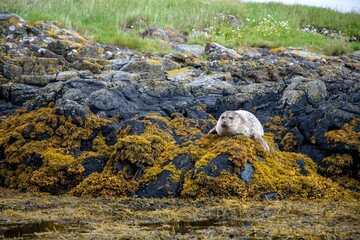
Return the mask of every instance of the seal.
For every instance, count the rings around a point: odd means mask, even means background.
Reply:
[[[270,149],[268,145],[262,137],[264,135],[264,131],[262,126],[259,120],[251,113],[247,111],[243,110],[238,110],[236,111],[227,111],[221,114],[220,118],[218,119],[217,124],[214,128],[210,130],[208,134],[217,134],[221,136],[229,136],[241,134],[247,137],[251,137],[259,141],[263,148],[268,152],[270,152]]]

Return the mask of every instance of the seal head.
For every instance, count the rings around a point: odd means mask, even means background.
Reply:
[[[233,111],[226,111],[221,115],[215,128],[217,133],[221,136],[228,136],[235,135],[238,130],[238,126],[243,124],[244,121],[240,115]]]

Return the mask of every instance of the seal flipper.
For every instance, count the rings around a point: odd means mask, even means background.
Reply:
[[[266,151],[270,153],[270,149],[268,145],[265,141],[261,136],[254,136],[255,139],[259,141],[261,145]]]
[[[208,134],[217,134],[216,128],[215,127],[209,131]]]

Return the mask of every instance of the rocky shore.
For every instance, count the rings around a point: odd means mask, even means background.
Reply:
[[[142,33],[146,37],[164,37],[174,49],[173,53],[160,56],[93,42],[77,33],[63,28],[59,22],[36,22],[32,24],[11,13],[0,13],[0,186],[28,191],[40,191],[55,194],[70,193],[74,195],[201,198],[212,196],[236,196],[247,199],[285,199],[314,198],[344,199],[359,198],[360,178],[360,52],[334,57],[311,53],[301,49],[282,48],[270,49],[245,49],[239,52],[211,42],[204,47],[186,44],[186,39],[167,29],[151,28]],[[271,153],[265,152],[257,141],[243,136],[223,137],[206,134],[215,124],[222,111],[244,109],[254,113],[265,127],[265,138],[271,149]]]

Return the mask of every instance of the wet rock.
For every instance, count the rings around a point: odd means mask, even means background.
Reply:
[[[309,175],[308,174],[305,168],[305,164],[304,160],[300,159],[295,162],[299,165],[300,169],[300,173],[305,176]]]
[[[261,198],[261,199],[266,200],[275,200],[277,198],[278,194],[274,192],[270,193],[267,193],[262,195]]]
[[[174,166],[175,166],[177,170],[183,169],[184,170],[183,173],[187,173],[186,172],[194,167],[194,165],[191,161],[191,156],[189,155],[183,155],[175,158],[172,162]]]
[[[151,198],[178,197],[179,195],[179,183],[174,182],[171,180],[172,172],[168,170],[164,170],[153,180],[146,184],[140,186],[138,192],[137,190],[136,194],[138,197],[147,198]]]
[[[244,163],[245,170],[241,171],[240,176],[240,178],[244,180],[245,183],[250,183],[253,175],[254,174],[254,170],[253,166],[249,163],[245,162],[247,163]]]
[[[144,132],[145,128],[145,124],[143,122],[136,120],[135,120],[129,119],[131,120],[127,120],[122,123],[122,127],[125,128],[129,127],[131,128],[130,131],[131,134],[140,135]]]
[[[82,175],[83,178],[85,178],[89,176],[90,174],[103,171],[103,169],[105,165],[105,159],[102,157],[87,157],[82,163],[82,164],[85,169]]]
[[[34,154],[32,155],[25,161],[26,165],[31,167],[31,168],[35,170],[40,168],[42,166],[43,162],[42,156],[37,154]]]
[[[115,144],[117,140],[117,132],[120,127],[120,124],[114,123],[112,123],[102,127],[101,130],[102,134],[106,139],[106,144],[111,146]]]
[[[234,171],[234,166],[232,162],[228,161],[228,156],[226,155],[220,155],[209,161],[209,162],[206,166],[202,167],[197,170],[197,173],[205,172],[208,176],[214,177],[218,177],[220,175],[221,171],[227,171],[231,173],[235,172]]]

